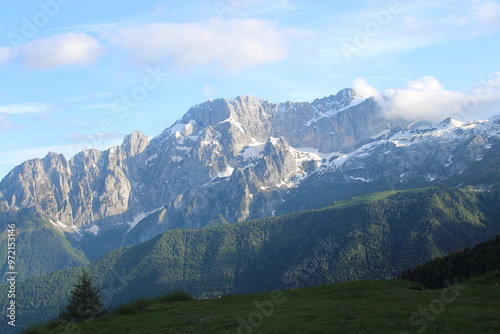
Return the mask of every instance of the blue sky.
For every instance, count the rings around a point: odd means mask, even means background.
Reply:
[[[0,178],[17,165],[30,158],[43,157],[50,151],[64,154],[69,158],[82,149],[93,147],[103,149],[120,143],[125,135],[139,130],[152,137],[168,127],[194,104],[219,97],[232,98],[238,95],[251,95],[272,101],[309,101],[333,94],[343,88],[354,87],[363,95],[374,96],[387,103],[384,109],[388,117],[423,118],[435,121],[449,117],[472,119],[499,114],[500,89],[500,2],[487,0],[385,1],[362,1],[340,2],[293,0],[109,1],[42,0],[0,3]]]

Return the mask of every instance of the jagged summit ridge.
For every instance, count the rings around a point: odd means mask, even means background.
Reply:
[[[192,107],[181,119],[154,140],[161,141],[166,137],[180,131],[180,135],[185,126],[194,127],[194,132],[209,127],[216,129],[223,127],[229,127],[239,138],[239,143],[249,145],[255,140],[262,142],[271,137],[284,137],[292,146],[317,148],[320,152],[331,152],[354,146],[372,135],[385,129],[400,126],[406,127],[408,123],[401,120],[387,121],[382,115],[380,109],[374,100],[362,98],[353,89],[344,89],[337,94],[311,102],[293,102],[275,103],[249,96],[240,96],[230,100],[222,99],[212,100]],[[351,109],[349,113],[344,113],[347,109]]]

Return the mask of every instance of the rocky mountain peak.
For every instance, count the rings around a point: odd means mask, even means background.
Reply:
[[[127,157],[131,157],[141,153],[145,150],[149,143],[148,137],[140,131],[137,131],[125,137],[123,142],[120,147],[125,153]]]
[[[196,105],[189,109],[187,113],[176,123],[188,123],[192,121],[197,123],[203,127],[212,126],[230,117],[230,112],[228,100],[224,99],[216,99],[207,101],[201,104]]]
[[[54,152],[49,152],[44,158],[44,160],[48,161],[61,160],[65,160],[65,158],[63,154],[58,154]]]
[[[357,93],[357,92],[350,88],[347,88],[340,91],[335,95],[331,95],[328,97],[323,98],[314,100],[312,103],[313,108],[320,112],[337,111],[350,106],[354,104],[354,103],[358,104],[366,100]]]

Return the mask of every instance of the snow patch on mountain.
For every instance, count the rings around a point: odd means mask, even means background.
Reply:
[[[188,153],[190,153],[193,149],[193,147],[185,146],[179,146],[175,147],[175,149],[180,151],[184,151]]]
[[[167,131],[171,134],[176,135],[181,133],[185,128],[188,124],[189,123],[176,123],[170,127]]]
[[[145,163],[147,166],[150,162],[158,157],[158,154],[155,154],[151,156],[146,159]]]
[[[232,174],[234,170],[234,168],[230,166],[227,166],[225,170],[221,172],[216,176],[219,178],[229,178]]]
[[[89,228],[84,231],[87,231],[94,234],[95,235],[97,235],[99,231],[99,226],[98,226],[94,224],[95,225],[93,225]]]
[[[380,132],[370,137],[372,139],[378,139],[378,138],[383,136],[389,133],[390,131],[390,129],[385,129]]]
[[[163,207],[159,207],[161,208],[158,208],[149,212],[143,213],[141,213],[135,216],[134,217],[132,221],[128,223],[129,227],[125,235],[126,238],[126,234],[132,230],[139,222],[148,216],[159,211],[163,209]]]
[[[326,112],[319,111],[318,107],[312,104],[312,107],[316,114],[314,118],[305,123],[306,126],[310,126],[315,123],[324,118],[329,118],[339,113],[356,106],[362,103],[368,99],[360,96],[354,96],[350,103],[345,106],[339,107],[339,102],[337,101],[326,103],[329,108]]]
[[[252,137],[252,143],[247,146],[240,152],[240,156],[245,160],[254,159],[259,159],[263,157],[263,153],[265,145],[265,143],[257,141],[256,139]]]
[[[173,155],[170,160],[175,163],[178,163],[182,161],[183,160],[185,159],[177,155]]]
[[[340,154],[338,152],[326,153],[319,152],[319,150],[314,148],[306,147],[302,147],[300,148],[291,148],[290,150],[293,155],[294,155],[295,159],[298,163],[311,160],[318,161],[331,158],[332,156]]]
[[[235,119],[231,117],[217,124],[222,124],[228,122],[226,123],[230,123],[234,125],[243,133],[245,133],[245,131],[242,124]]]
[[[367,179],[360,177],[356,177],[350,176],[350,179],[358,181],[367,182],[372,182],[372,180]]]
[[[463,122],[451,119],[448,119],[438,124],[422,126],[412,130],[402,130],[388,137],[363,145],[352,152],[338,153],[336,158],[327,163],[329,169],[340,169],[348,162],[353,161],[353,159],[361,159],[369,156],[377,149],[381,147],[392,147],[400,149],[416,145],[439,141],[449,143],[454,140],[458,140],[472,137],[476,135],[487,137],[494,135],[498,136],[500,132],[500,124],[492,121],[477,121]],[[450,155],[444,166],[448,167],[452,165],[454,156]],[[371,180],[351,176],[351,179],[367,182]],[[426,179],[431,182],[438,178],[429,174]],[[480,162],[483,158],[479,156],[474,159]],[[487,149],[492,147],[489,143],[483,147]],[[391,149],[384,151],[386,155],[391,153]],[[321,166],[315,172],[323,172]],[[406,174],[401,174],[402,179]],[[385,134],[381,134],[381,136],[376,135],[379,138]]]

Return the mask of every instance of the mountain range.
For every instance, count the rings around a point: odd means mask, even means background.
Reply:
[[[14,168],[0,183],[0,221],[16,224],[20,317],[26,325],[52,317],[68,297],[71,287],[83,266],[89,269],[97,284],[109,297],[108,304],[116,305],[141,296],[154,296],[180,287],[201,298],[317,285],[348,280],[392,278],[403,270],[463,247],[476,244],[500,233],[499,207],[500,193],[500,116],[485,120],[462,122],[449,118],[435,125],[425,121],[411,122],[404,119],[387,119],[376,99],[362,97],[352,89],[345,89],[334,95],[311,102],[274,103],[248,96],[208,101],[193,107],[177,122],[151,140],[139,131],[127,136],[121,145],[104,151],[86,150],[68,160],[62,155],[50,153],[44,158],[29,160]],[[5,262],[1,269],[2,276],[9,271]],[[0,256],[7,257],[7,250],[1,247]],[[7,234],[1,234],[0,241],[5,245]]]
[[[179,121],[151,140],[139,131],[126,137],[121,145],[104,151],[86,150],[68,160],[62,155],[50,153],[44,158],[27,161],[13,169],[0,183],[0,218],[4,221],[18,222],[23,278],[93,261],[115,249],[149,240],[170,229],[204,227],[237,222],[327,206],[333,202],[366,193],[394,189],[408,189],[445,183],[454,186],[471,184],[488,187],[497,176],[500,159],[500,117],[482,121],[460,122],[449,118],[435,125],[422,121],[412,123],[403,119],[387,119],[375,98],[363,98],[351,89],[344,89],[337,94],[308,103],[274,103],[248,96],[240,96],[232,100],[218,99],[193,106]],[[43,239],[53,250],[49,261],[46,254],[36,254],[31,245],[38,245]]]

